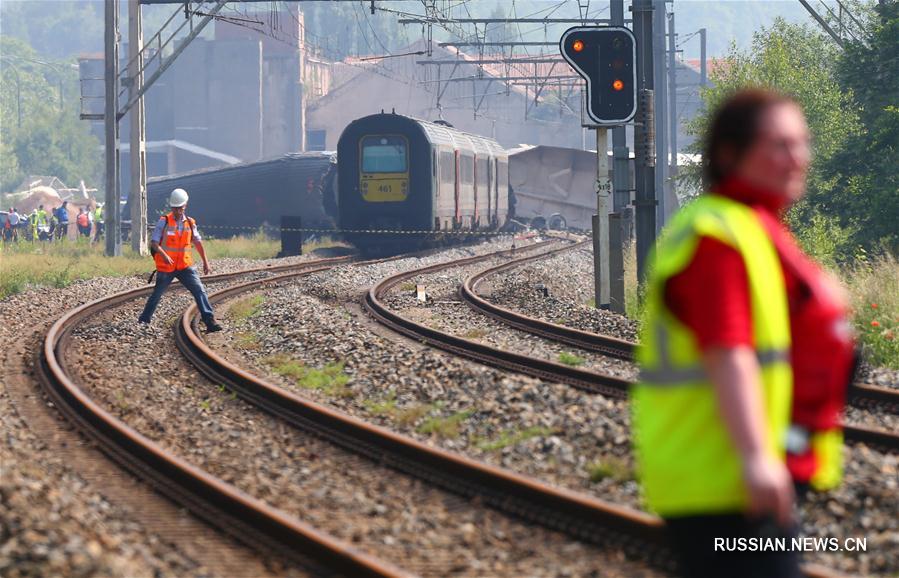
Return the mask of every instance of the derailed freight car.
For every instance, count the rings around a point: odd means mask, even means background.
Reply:
[[[387,252],[414,243],[419,245],[442,241],[448,237],[459,238],[458,233],[492,231],[504,227],[509,217],[508,160],[506,152],[495,140],[457,130],[447,124],[424,121],[392,113],[381,113],[354,120],[342,133],[338,143],[338,205],[339,225],[348,240],[364,251]]]
[[[515,194],[515,217],[537,228],[568,228],[589,231],[592,226],[592,216],[596,211],[596,153],[584,150],[542,145],[538,146],[524,146],[509,151],[510,182]],[[614,179],[612,155],[609,159],[609,179]],[[628,182],[633,183],[633,159],[628,164],[630,173]],[[609,211],[613,210],[611,201]]]
[[[152,223],[168,210],[168,196],[174,188],[184,188],[190,196],[187,214],[197,219],[204,233],[216,237],[226,237],[251,233],[264,226],[278,228],[282,216],[301,216],[304,228],[333,229],[333,221],[324,210],[323,197],[332,197],[333,182],[336,175],[335,159],[331,153],[316,152],[312,153],[291,153],[277,158],[148,179],[148,219]]]

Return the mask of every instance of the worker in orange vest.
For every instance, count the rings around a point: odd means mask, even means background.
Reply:
[[[156,285],[139,319],[140,323],[149,324],[153,314],[163,294],[174,279],[178,279],[192,294],[208,331],[212,332],[222,330],[221,325],[216,321],[204,287],[193,264],[191,249],[194,244],[203,262],[204,274],[208,275],[211,271],[195,220],[184,215],[189,196],[183,189],[177,188],[172,191],[169,204],[172,210],[158,221],[151,238],[151,249],[156,265]]]

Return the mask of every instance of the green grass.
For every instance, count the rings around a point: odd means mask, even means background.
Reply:
[[[91,246],[87,239],[80,237],[75,241],[52,242],[28,242],[8,243],[0,241],[0,298],[16,294],[29,289],[42,287],[63,288],[78,280],[100,277],[125,277],[135,275],[147,275],[155,269],[153,258],[132,254],[129,241],[122,244],[123,255],[119,257],[105,257],[104,252],[105,246],[103,242]],[[206,238],[203,243],[209,259],[234,258],[263,259],[275,257],[280,249],[280,241],[258,233],[251,236],[226,239]],[[309,252],[319,248],[335,246],[334,242],[326,238],[315,243],[304,245],[304,251]],[[199,257],[195,253],[195,262],[200,263]]]
[[[387,399],[381,401],[365,400],[362,405],[370,412],[376,415],[388,415],[392,416],[396,412],[397,406],[395,394],[392,393]]]
[[[433,417],[426,420],[418,427],[418,432],[423,434],[434,435],[443,438],[457,438],[460,432],[460,424],[471,416],[474,412],[470,410],[466,410],[449,415],[446,417]]]
[[[255,295],[237,300],[231,303],[228,308],[228,314],[232,319],[239,320],[245,320],[258,313],[260,307],[264,302],[264,296],[260,295]]]
[[[383,415],[388,417],[399,425],[404,427],[413,425],[438,406],[427,404],[416,404],[402,408],[397,405],[395,393],[391,393],[386,399],[378,401],[371,400],[367,400],[363,402],[364,407],[370,412],[376,415]]]
[[[571,353],[567,352],[561,352],[558,357],[558,361],[563,364],[574,367],[582,365],[585,361],[585,359]]]
[[[853,310],[853,319],[857,334],[865,359],[873,365],[899,369],[899,260],[895,257],[887,255],[876,258],[871,262],[845,268],[841,272],[850,294]]]
[[[544,437],[553,434],[554,430],[550,428],[538,426],[534,426],[523,430],[514,429],[501,432],[497,438],[490,440],[484,439],[477,442],[477,447],[486,451],[496,451],[522,442],[535,437]]]
[[[393,417],[397,424],[401,426],[410,426],[414,424],[430,412],[435,406],[428,404],[416,404],[405,408],[395,410]]]
[[[610,457],[592,463],[587,466],[587,472],[591,482],[596,483],[606,479],[610,479],[621,482],[634,480],[635,478],[633,470],[624,459],[614,457]]]
[[[324,367],[318,368],[308,367],[302,362],[290,359],[283,355],[276,355],[263,360],[270,365],[276,374],[295,380],[296,384],[302,388],[320,391],[326,394],[338,397],[350,397],[354,394],[347,386],[350,378],[344,371],[344,362],[328,363]]]
[[[237,347],[244,350],[257,350],[260,346],[259,338],[257,334],[249,332],[236,333],[235,338]]]

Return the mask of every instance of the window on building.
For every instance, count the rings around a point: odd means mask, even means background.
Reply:
[[[322,151],[326,150],[326,130],[310,129],[306,131],[306,151]]]

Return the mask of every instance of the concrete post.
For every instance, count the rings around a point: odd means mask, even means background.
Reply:
[[[121,256],[120,214],[118,180],[118,100],[117,96],[118,64],[118,0],[105,0],[105,17],[104,48],[105,68],[104,72],[105,92],[105,104],[104,119],[106,176],[105,181],[105,197],[106,201],[105,212],[105,255],[110,256]]]
[[[146,157],[145,134],[144,99],[142,95],[129,112],[130,116],[130,194],[131,245],[134,252],[143,256],[149,255],[146,224],[147,220]],[[128,72],[131,82],[129,92],[130,100],[138,93],[143,84],[143,75],[140,71],[143,65],[140,53],[143,47],[141,12],[140,0],[128,0],[129,33],[128,40],[130,68]]]
[[[676,179],[678,171],[677,144],[678,119],[677,108],[676,49],[675,20],[675,14],[673,10],[668,16],[669,23],[668,44],[668,66],[669,100],[668,108],[670,141],[670,154],[668,183],[671,196],[676,198]],[[669,211],[673,211],[676,207],[669,207]]]
[[[645,277],[648,256],[655,241],[656,230],[655,223],[655,206],[654,151],[652,145],[652,104],[650,96],[653,86],[652,13],[653,9],[652,0],[633,0],[633,28],[637,43],[637,71],[638,93],[640,99],[637,122],[634,126],[636,195],[635,203],[636,211],[636,235],[637,271],[641,284]]]
[[[653,66],[655,101],[654,119],[655,131],[655,154],[656,158],[655,177],[655,196],[657,203],[656,228],[657,235],[664,225],[668,209],[666,205],[666,191],[668,187],[668,121],[667,116],[668,106],[666,64],[665,57],[665,36],[666,12],[664,0],[652,0],[652,34]]]
[[[611,310],[620,314],[625,314],[626,309],[624,280],[625,272],[624,264],[623,219],[620,213],[615,212],[609,215],[609,258],[610,280],[610,302]]]
[[[611,185],[608,168],[607,131],[606,127],[596,127],[596,134],[597,170],[595,187],[597,206],[597,217],[594,229],[594,255],[595,307],[608,310],[610,301],[609,268],[609,201],[611,193]]]

